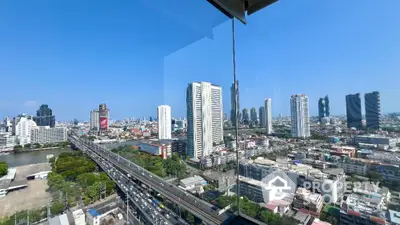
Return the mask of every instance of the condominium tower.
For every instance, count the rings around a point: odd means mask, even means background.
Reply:
[[[374,92],[368,93],[365,94],[365,105],[366,127],[370,129],[379,129],[380,127],[381,114],[380,101],[380,96],[379,92],[375,91]]]
[[[265,127],[265,107],[263,106],[262,105],[259,109],[259,123],[260,127]]]
[[[188,155],[193,158],[201,158],[212,153],[213,143],[219,144],[223,139],[223,128],[222,88],[207,82],[195,82],[188,85],[187,90],[186,102],[187,104],[187,147]]]
[[[265,117],[265,122],[266,133],[267,135],[272,133],[272,118],[271,101],[272,101],[271,98],[266,98],[264,103]]]
[[[171,139],[171,107],[167,105],[161,105],[157,107],[158,123],[158,135],[159,139]]]
[[[347,123],[347,127],[350,128],[355,127],[353,128],[361,129],[362,127],[362,119],[361,102],[361,98],[359,93],[355,93],[357,94],[352,94],[346,95],[346,107]]]
[[[92,130],[99,131],[100,127],[99,116],[99,111],[96,109],[95,109],[90,112],[90,130]]]
[[[320,98],[318,102],[318,111],[319,121],[321,122],[323,117],[329,117],[330,115],[329,97],[327,96],[323,97],[325,98]]]
[[[307,96],[303,94],[299,95],[296,94],[291,96],[290,104],[291,108],[291,118],[292,136],[294,137],[301,138],[305,138],[310,136],[310,128],[309,107],[309,103],[308,98]]]
[[[239,114],[240,110],[239,99],[239,82],[237,81],[234,83],[233,83],[230,90],[231,92],[231,110],[230,117],[232,125],[232,126],[236,126],[236,121],[240,122],[238,118],[238,120],[236,120],[236,115]],[[237,112],[235,112],[235,96],[237,100]],[[236,90],[235,88],[235,84],[236,82]]]

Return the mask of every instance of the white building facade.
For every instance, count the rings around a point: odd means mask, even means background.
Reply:
[[[157,110],[158,120],[158,136],[160,140],[165,139],[171,139],[171,107],[167,105],[160,105],[162,106],[158,106]]]
[[[13,133],[16,137],[16,144],[22,145],[23,146],[26,144],[30,144],[31,142],[31,131],[33,127],[36,127],[36,123],[30,117],[23,115],[21,115],[13,119]]]
[[[265,116],[265,120],[264,118],[266,130],[267,135],[272,133],[272,118],[271,101],[272,101],[271,98],[266,98],[264,104]]]
[[[97,109],[90,111],[90,129],[93,130],[97,130],[97,132],[100,128],[99,115],[99,110],[95,110]]]
[[[13,136],[9,134],[5,133],[7,134],[0,134],[0,152],[2,148],[3,149],[12,148],[15,146],[16,140],[15,136]]]
[[[31,143],[36,143],[43,144],[54,143],[63,142],[67,141],[67,129],[64,127],[57,127],[51,128],[48,126],[39,126],[32,129],[31,139]]]
[[[188,125],[187,130],[187,136],[188,142],[187,149],[189,156],[196,159],[204,157],[212,153],[213,143],[218,144],[223,140],[223,118],[222,95],[222,87],[205,82],[190,83],[187,89],[187,121]]]
[[[303,94],[299,95],[292,95],[291,98],[290,102],[291,112],[291,121],[292,137],[301,138],[305,138],[310,136],[310,128],[309,107],[309,101],[307,96]]]

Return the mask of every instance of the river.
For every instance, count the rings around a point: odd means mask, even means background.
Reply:
[[[9,167],[13,167],[32,164],[41,163],[46,162],[46,156],[51,154],[55,156],[57,156],[62,152],[71,151],[71,149],[69,148],[63,148],[61,149],[54,149],[35,151],[17,153],[13,153],[8,155],[0,155],[0,162],[5,161],[8,165]]]

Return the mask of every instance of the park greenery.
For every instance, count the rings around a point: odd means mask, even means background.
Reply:
[[[240,203],[239,201],[240,207],[241,213],[242,213],[250,217],[254,218],[270,225],[291,224],[299,224],[296,220],[290,217],[286,216],[280,216],[270,211],[256,203],[252,202],[245,196],[240,198]],[[216,199],[216,203],[220,208],[224,208],[230,204],[232,211],[237,211],[237,195],[232,196],[221,196]]]
[[[186,174],[186,165],[178,154],[174,154],[169,158],[164,160],[159,156],[153,155],[146,152],[141,151],[137,148],[133,147],[129,145],[124,145],[126,146],[121,146],[117,148],[112,149],[112,153],[113,152],[129,160],[151,172],[156,175],[161,177],[172,176],[178,177],[180,178],[184,178]]]
[[[6,175],[8,172],[8,164],[5,162],[0,162],[0,177]]]
[[[101,197],[100,194],[103,190],[107,195],[113,193],[115,189],[115,185],[112,180],[108,177],[106,173],[98,171],[98,168],[94,162],[81,152],[62,152],[57,159],[52,158],[50,161],[52,165],[52,171],[48,176],[48,184],[53,198],[53,202],[51,208],[51,213],[54,215],[61,213],[66,209],[74,206],[80,203],[87,205],[97,200]]]

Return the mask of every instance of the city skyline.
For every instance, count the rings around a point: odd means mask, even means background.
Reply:
[[[82,8],[79,12],[61,14],[31,2],[22,7],[13,1],[0,8],[0,21],[8,21],[0,25],[3,34],[0,38],[0,72],[5,83],[15,82],[15,76],[22,80],[19,93],[12,85],[6,85],[4,91],[13,94],[11,98],[0,99],[0,117],[25,113],[33,115],[37,107],[44,103],[51,106],[58,120],[63,121],[74,119],[88,120],[88,111],[92,110],[91,106],[100,102],[107,102],[112,110],[111,118],[122,119],[128,116],[154,116],[154,109],[157,105],[168,104],[173,108],[175,117],[184,117],[185,86],[193,80],[200,80],[222,85],[224,100],[224,112],[229,113],[230,108],[229,89],[233,80],[230,34],[231,23],[217,11],[210,11],[210,16],[220,22],[207,27],[209,34],[200,29],[193,32],[183,31],[182,39],[197,31],[202,34],[207,33],[206,38],[197,39],[182,49],[170,47],[184,40],[167,41],[182,26],[165,19],[161,30],[154,29],[163,16],[157,14],[146,18],[146,25],[140,24],[142,20],[135,21],[136,16],[143,16],[144,12],[134,15],[130,13],[134,3],[123,3],[115,6],[99,2],[97,8],[87,15],[88,6],[71,3],[71,7]],[[260,107],[265,96],[274,98],[273,115],[289,115],[290,109],[285,102],[292,93],[305,93],[310,97],[310,115],[318,115],[317,101],[320,96],[329,94],[332,115],[345,115],[345,95],[351,93],[366,93],[372,90],[380,90],[382,112],[393,112],[400,111],[397,105],[390,103],[400,97],[400,92],[396,86],[400,79],[397,74],[400,69],[394,61],[398,56],[400,48],[391,38],[400,35],[400,29],[395,23],[400,17],[395,10],[400,3],[396,2],[390,5],[367,2],[362,5],[349,1],[344,9],[338,2],[321,3],[309,0],[301,3],[280,2],[254,15],[247,27],[236,22],[237,64],[237,78],[240,82],[240,108]],[[133,89],[142,96],[128,97]],[[295,10],[296,14],[281,15],[280,13]],[[61,3],[52,3],[55,8],[63,8]],[[359,80],[365,80],[364,85],[354,86]],[[112,18],[112,25],[103,25]],[[113,6],[115,11],[105,14]],[[339,39],[335,38],[337,33],[342,34]],[[24,29],[27,24],[32,29]],[[151,31],[157,30],[157,35]]]

